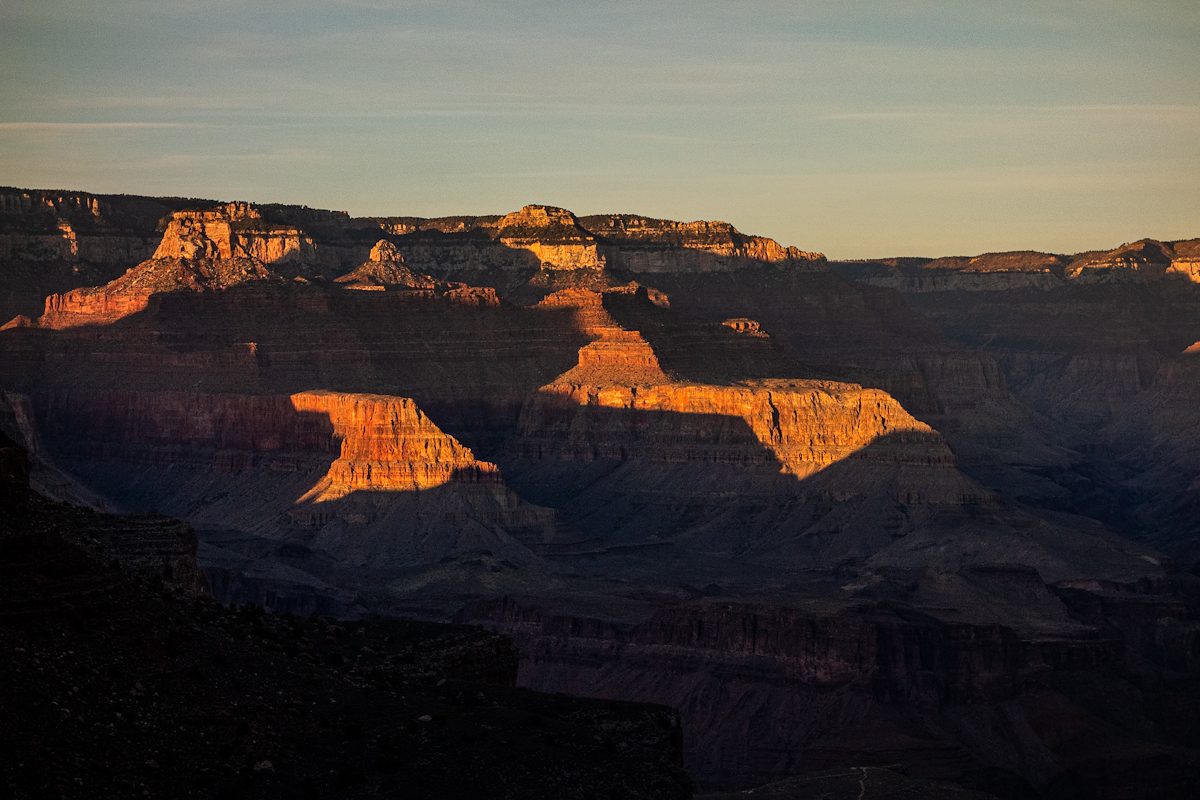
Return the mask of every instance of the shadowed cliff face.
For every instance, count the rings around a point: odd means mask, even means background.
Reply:
[[[664,701],[684,712],[687,762],[704,785],[733,785],[835,764],[904,765],[912,777],[963,782],[1005,796],[1120,797],[1146,789],[1159,796],[1186,796],[1195,786],[1195,729],[1186,719],[1195,710],[1195,679],[1171,679],[1171,705],[1144,704],[1146,685],[1136,672],[1120,669],[1120,645],[1112,639],[1083,635],[1055,642],[1029,642],[1001,626],[951,625],[886,603],[849,607],[775,597],[751,602],[718,596],[672,607],[635,626],[622,628],[553,616],[510,602],[468,607],[462,620],[492,620],[517,634],[524,653],[521,682],[548,690]],[[1150,730],[1158,731],[1156,744],[1143,737]]]
[[[976,475],[1011,496],[1044,507],[1089,514],[1132,537],[1149,540],[1165,550],[1193,562],[1198,552],[1197,531],[1188,512],[1200,499],[1193,484],[1200,467],[1195,458],[1195,433],[1200,423],[1192,397],[1200,381],[1196,359],[1184,352],[1200,330],[1200,291],[1192,284],[1166,280],[1152,285],[1094,286],[1039,292],[957,293],[927,300],[925,295],[908,296],[909,304],[943,329],[947,336],[994,359],[1014,397],[1051,423],[1046,439],[1062,448],[1063,457],[1051,462],[1014,458],[1016,470],[1007,472],[982,464]]]

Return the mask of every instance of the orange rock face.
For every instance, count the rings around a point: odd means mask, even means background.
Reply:
[[[201,212],[188,211],[175,213],[170,219],[152,259],[208,259],[213,260],[252,259],[268,264],[286,261],[301,261],[314,258],[314,242],[299,228],[267,224],[260,213],[248,203],[232,203],[218,210]]]
[[[583,217],[581,224],[596,235],[604,245],[603,251],[612,266],[628,272],[639,273],[723,271],[744,268],[751,265],[772,264],[807,271],[821,271],[826,267],[824,254],[783,246],[769,238],[744,235],[727,222],[678,222],[626,215]]]
[[[44,312],[37,324],[52,329],[58,329],[90,324],[105,324],[141,311],[145,309],[153,292],[149,291],[127,292],[110,292],[94,289],[78,289],[62,294],[55,294],[46,298]]]
[[[107,391],[50,397],[40,414],[55,421],[46,432],[60,446],[66,434],[74,443],[56,452],[69,467],[101,485],[119,473],[127,502],[184,517],[199,527],[232,525],[270,537],[303,542],[354,562],[380,566],[419,563],[478,545],[523,560],[529,553],[514,536],[536,543],[550,534],[554,514],[523,503],[506,488],[499,469],[444,432],[410,398],[328,392],[304,392],[291,395],[204,395],[179,392]]]
[[[301,498],[299,502],[324,502],[339,499],[355,491],[418,491],[441,486],[452,481],[502,483],[496,466],[476,459],[473,453],[452,437],[445,434],[408,398],[367,395],[351,395],[329,392],[311,392],[291,395],[292,407],[301,414],[323,415],[328,418],[333,438],[340,440],[340,451],[324,476]]]
[[[507,247],[528,250],[542,263],[556,270],[603,269],[606,261],[599,253],[595,238],[580,226],[572,212],[553,207],[529,205],[500,219],[496,226],[500,242]]]
[[[802,479],[830,465],[852,457],[882,437],[894,436],[886,456],[877,452],[867,456],[923,465],[953,465],[953,456],[928,425],[913,418],[892,397],[883,392],[846,384],[782,383],[765,385],[733,386],[671,384],[637,387],[619,385],[599,386],[559,383],[544,386],[522,416],[522,435],[543,444],[540,454],[556,453],[582,459],[639,457],[662,462],[710,461],[776,465],[779,471]],[[617,427],[592,429],[588,409],[610,409],[630,413],[607,415]],[[665,423],[651,426],[644,421],[654,416]],[[714,428],[714,420],[727,421]]]

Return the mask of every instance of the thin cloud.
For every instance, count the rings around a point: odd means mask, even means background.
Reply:
[[[941,119],[966,119],[992,115],[1127,115],[1132,114],[1165,118],[1191,117],[1200,119],[1200,107],[1181,104],[1075,104],[1071,105],[1009,105],[956,107],[952,109],[942,108],[918,108],[863,111],[836,111],[819,114],[818,118],[827,121],[879,121],[936,118]]]
[[[94,130],[130,130],[153,129],[191,128],[205,127],[197,123],[155,122],[56,122],[34,121],[11,121],[9,122],[0,122],[0,130],[28,132],[61,131]]]

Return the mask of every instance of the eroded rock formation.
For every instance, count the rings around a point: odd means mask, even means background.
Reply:
[[[963,781],[1008,796],[1127,787],[1141,764],[1168,764],[1155,791],[1186,796],[1198,737],[1183,715],[1195,669],[1195,583],[1157,548],[1189,563],[1197,506],[1195,424],[1195,242],[1147,242],[1072,257],[1023,251],[961,258],[838,263],[714,222],[679,223],[625,214],[583,218],[547,205],[491,217],[357,219],[309,208],[161,201],[161,238],[123,275],[56,285],[40,319],[21,318],[0,332],[0,385],[16,398],[10,436],[32,446],[31,476],[85,501],[178,516],[196,528],[209,585],[218,598],[290,611],[471,617],[521,635],[524,682],[534,686],[669,703],[684,712],[690,767],[712,783],[743,786],[822,766],[909,763],[926,779]],[[18,193],[0,205],[7,230],[71,244],[59,222],[105,229],[106,202]],[[1155,700],[1145,708],[1120,700],[1142,690]]]

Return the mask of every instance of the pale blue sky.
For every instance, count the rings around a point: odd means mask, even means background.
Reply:
[[[302,203],[364,214],[497,213],[538,201],[586,213],[621,210],[680,219],[727,219],[742,229],[838,257],[963,254],[1016,247],[1071,251],[1136,239],[1200,236],[1200,3],[1195,0],[947,0],[791,2],[480,2],[145,0],[5,0],[0,15],[0,184]]]

